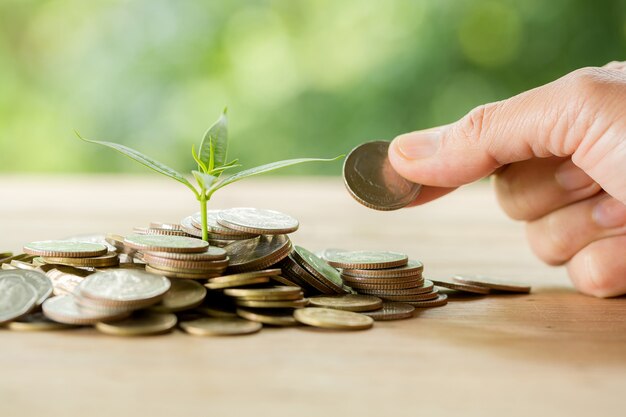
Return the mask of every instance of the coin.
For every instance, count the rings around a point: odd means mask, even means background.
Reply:
[[[304,248],[299,246],[295,246],[293,254],[293,258],[299,265],[303,267],[326,286],[338,293],[344,293],[346,292],[343,287],[343,282],[338,271],[313,253]]]
[[[421,294],[430,292],[433,290],[434,284],[428,280],[424,280],[422,285],[414,288],[396,289],[390,289],[386,288],[382,289],[373,289],[359,288],[358,291],[360,293],[377,296],[392,295],[406,295]]]
[[[211,306],[204,305],[196,308],[195,310],[205,315],[210,317],[221,318],[234,318],[238,317],[235,311],[229,307],[210,305]]]
[[[145,271],[152,274],[174,279],[198,279],[202,280],[220,276],[221,272],[216,270],[215,272],[195,271],[166,270],[166,269],[159,268],[149,265],[145,265]]]
[[[290,255],[285,258],[277,265],[281,267],[283,274],[303,288],[306,293],[311,293],[315,294],[319,293],[328,294],[336,294],[336,291],[319,280],[295,261],[293,255]]]
[[[405,277],[421,276],[423,269],[423,264],[420,262],[415,260],[409,259],[407,265],[395,268],[377,269],[343,269],[341,274],[352,277],[379,279],[383,279],[388,278],[397,279]]]
[[[245,320],[238,318],[222,318],[213,317],[209,318],[203,318],[191,321],[180,322],[180,327],[186,332],[193,335],[202,336],[220,336],[252,334],[260,331],[263,327],[261,323]]]
[[[451,280],[445,279],[433,279],[429,279],[437,286],[451,289],[464,292],[478,294],[486,294],[490,293],[490,289],[486,287],[457,282]]]
[[[119,264],[119,258],[117,252],[109,252],[106,254],[101,256],[93,257],[72,258],[70,257],[50,257],[46,256],[42,257],[44,262],[50,264],[65,265],[77,267],[107,267],[114,266]]]
[[[176,236],[154,235],[135,235],[126,236],[124,240],[124,244],[134,249],[144,251],[161,251],[166,252],[189,253],[206,252],[208,247],[208,243],[202,240],[188,237]]]
[[[239,207],[220,211],[217,215],[217,221],[220,225],[243,232],[270,235],[291,233],[297,230],[299,226],[299,222],[294,218],[286,214],[273,210],[261,209],[245,207]]]
[[[498,280],[483,276],[455,275],[453,278],[454,281],[459,283],[480,286],[493,290],[498,291],[520,293],[529,293],[532,288],[528,285],[510,281]]]
[[[436,299],[421,301],[409,302],[405,302],[417,308],[426,308],[442,306],[447,304],[447,298],[448,298],[446,294],[438,294]]]
[[[280,274],[281,270],[277,268],[268,269],[256,271],[246,272],[222,276],[211,279],[210,282],[215,283],[224,283],[244,279],[250,278],[265,277],[272,277]]]
[[[225,249],[213,246],[209,246],[205,252],[195,253],[183,253],[161,252],[145,252],[144,256],[176,260],[187,261],[210,261],[226,259],[227,255]]]
[[[143,259],[149,265],[159,269],[166,270],[186,272],[213,272],[217,271],[221,272],[227,268],[229,262],[228,258],[220,260],[202,261],[192,261],[171,259],[154,256],[149,253],[145,253]]]
[[[273,286],[275,287],[263,288],[233,288],[224,290],[224,294],[229,296],[243,298],[250,300],[268,301],[275,300],[287,300],[302,299],[302,292],[299,287],[281,286]]]
[[[350,286],[358,291],[358,290],[363,289],[368,289],[384,291],[387,290],[395,290],[417,288],[423,286],[423,280],[420,279],[418,280],[396,283],[374,284],[358,282],[353,281],[349,282]]]
[[[192,222],[192,216],[187,216],[181,220],[180,225],[182,230],[189,235],[201,238],[203,237],[202,231],[194,226]]]
[[[269,282],[270,278],[267,276],[263,276],[259,277],[243,278],[238,279],[234,279],[227,281],[215,281],[215,279],[209,279],[209,282],[203,285],[206,287],[213,290],[219,289],[232,288],[240,287],[249,285],[265,283]]]
[[[19,270],[15,270],[11,271],[0,271],[0,278],[7,276],[18,276],[33,287],[37,294],[37,298],[36,305],[41,305],[51,294],[53,290],[52,283],[48,277],[39,271]]]
[[[279,308],[302,308],[308,305],[308,300],[304,299],[292,300],[264,301],[256,300],[236,299],[237,306],[257,308],[268,308],[272,309]]]
[[[239,316],[250,321],[277,326],[291,326],[299,324],[293,316],[293,310],[286,309],[284,310],[280,309],[276,310],[255,310],[243,308],[238,308],[236,311]]]
[[[98,331],[111,335],[122,336],[141,336],[165,333],[171,330],[176,326],[177,320],[176,315],[167,313],[158,313],[142,311],[134,314],[127,318],[120,320],[98,322],[95,326]]]
[[[433,291],[420,294],[396,295],[380,295],[379,297],[387,301],[409,302],[413,302],[431,300],[438,298],[438,290],[436,289],[431,290]]]
[[[408,257],[404,254],[396,252],[382,251],[348,251],[344,252],[336,252],[328,255],[327,263],[337,268],[354,269],[380,269],[397,267],[407,265],[408,261]]]
[[[162,313],[171,313],[191,309],[200,305],[206,296],[207,290],[204,286],[195,281],[182,279],[172,280],[170,289],[163,297],[160,303],[150,307],[150,310]]]
[[[13,320],[29,312],[35,306],[39,296],[36,290],[32,285],[22,278],[19,271],[3,271],[0,277],[0,323],[2,323]]]
[[[101,256],[107,253],[107,248],[104,244],[96,243],[71,241],[53,240],[43,241],[32,242],[24,246],[23,250],[28,254],[33,255],[57,257],[84,257]]]
[[[360,284],[381,285],[390,285],[406,283],[413,282],[423,282],[422,274],[418,275],[396,278],[392,278],[388,277],[382,278],[360,277],[346,275],[342,270],[341,275],[342,280],[347,284],[351,285],[353,283]]]
[[[128,316],[131,311],[104,311],[86,310],[82,309],[76,304],[72,295],[60,295],[48,299],[43,303],[42,308],[45,316],[53,320],[62,323],[74,325],[85,325],[94,324],[103,320],[109,320],[120,319]]]
[[[410,318],[414,316],[415,308],[411,305],[405,303],[391,302],[383,302],[382,308],[377,310],[364,312],[360,313],[368,316],[373,318],[376,321],[381,321],[405,319]]]
[[[287,256],[291,250],[291,243],[288,237],[284,235],[264,235],[253,239],[249,239],[235,242],[229,245],[225,249],[230,259],[229,266],[229,270],[233,272],[245,272],[259,269],[263,269],[275,264]]]
[[[32,313],[10,322],[6,325],[8,329],[16,331],[45,331],[71,329],[73,326],[56,322],[49,319],[41,312],[36,313]]]
[[[381,308],[383,303],[381,299],[373,296],[348,294],[347,295],[327,296],[317,296],[309,298],[309,305],[316,307],[323,307],[358,312],[375,310]]]
[[[176,230],[180,231],[182,230],[179,224],[169,223],[155,222],[151,222],[149,225],[150,228],[154,228],[172,230]]]
[[[383,211],[396,210],[406,206],[414,201],[421,191],[421,185],[409,181],[398,174],[391,165],[388,158],[389,141],[371,141],[363,144],[353,149],[345,159],[343,167],[343,178],[347,189],[354,199],[363,205],[370,208]]]
[[[272,276],[271,279],[276,281],[279,283],[287,286],[300,287],[299,285],[284,277],[279,275],[275,275],[277,276]]]
[[[79,293],[81,297],[87,297],[113,307],[118,306],[123,307],[137,305],[145,306],[157,303],[170,288],[171,284],[167,278],[148,273],[135,270],[125,269],[114,269],[104,272],[98,272],[89,276],[82,281],[78,288]]]
[[[308,307],[294,311],[294,317],[298,322],[312,326],[317,327],[333,329],[356,330],[368,329],[372,327],[374,321],[372,318],[359,313],[352,312],[327,308],[312,307]]]
[[[226,227],[218,223],[218,216],[221,210],[207,210],[207,227],[210,234],[226,237],[234,237],[235,239],[239,237],[251,238],[255,237],[260,233],[250,233]],[[192,215],[190,219],[193,226],[198,229],[202,229],[201,213],[197,212]]]
[[[159,235],[178,236],[182,236],[186,237],[187,235],[185,231],[179,230],[166,229],[149,227],[135,227],[132,232],[136,234],[147,235]]]

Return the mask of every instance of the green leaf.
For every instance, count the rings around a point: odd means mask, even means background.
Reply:
[[[207,189],[217,180],[216,176],[205,173],[195,170],[193,170],[192,173],[203,191]]]
[[[208,169],[204,163],[200,160],[195,150],[195,145],[192,145],[192,155],[194,159],[198,165],[199,169],[206,173],[208,170]]]
[[[224,165],[217,167],[210,171],[210,174],[219,177],[225,170],[234,168],[239,167],[243,166],[242,165],[237,163],[239,159],[236,159]]]
[[[78,137],[83,141],[100,145],[111,148],[117,151],[139,163],[155,171],[182,183],[193,191],[196,196],[198,196],[198,192],[188,180],[180,173],[164,164],[149,157],[131,148],[116,143],[92,140],[81,137],[79,133],[75,132]]]
[[[223,179],[214,184],[214,186],[210,188],[211,193],[225,186],[245,178],[290,166],[308,162],[331,162],[343,157],[343,155],[331,159],[311,158],[303,158],[278,161],[239,172]]]
[[[226,161],[228,142],[227,113],[226,107],[219,118],[206,132],[201,142],[199,152],[199,159],[211,170],[215,167],[221,167]],[[211,164],[211,159],[214,163]]]

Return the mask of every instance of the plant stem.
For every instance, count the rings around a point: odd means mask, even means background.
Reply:
[[[208,241],[208,236],[207,213],[207,197],[204,192],[204,189],[200,197],[200,204],[201,208],[200,212],[201,214],[202,230],[202,238],[204,241]]]

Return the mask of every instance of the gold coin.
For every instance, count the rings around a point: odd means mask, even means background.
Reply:
[[[244,298],[247,300],[258,300],[262,301],[279,300],[290,300],[302,298],[302,292],[299,287],[279,286],[264,288],[239,288],[225,289],[224,294],[234,297]]]
[[[382,308],[378,310],[370,311],[366,312],[362,312],[362,314],[372,317],[375,321],[380,321],[397,320],[410,318],[414,316],[415,308],[411,305],[405,303],[391,302],[383,302]]]
[[[46,256],[42,257],[43,261],[48,264],[64,265],[76,267],[107,267],[119,265],[119,258],[117,252],[109,252],[106,254],[101,256],[95,257],[72,258],[64,257],[48,257]]]
[[[191,261],[162,258],[153,255],[149,253],[145,253],[143,258],[146,263],[157,268],[167,270],[170,268],[175,268],[181,270],[187,270],[212,271],[218,269],[225,269],[228,265],[228,258],[218,260],[202,261]]]
[[[486,287],[457,282],[451,280],[445,279],[435,279],[437,280],[431,278],[431,281],[437,286],[464,292],[469,293],[480,294],[484,295],[490,293],[490,289]]]
[[[212,317],[210,318],[203,318],[191,321],[180,322],[180,327],[187,333],[198,336],[225,336],[251,334],[260,331],[263,327],[261,323],[245,320],[238,318],[220,318]]]
[[[11,252],[3,252],[1,253],[0,254],[0,263],[4,261],[7,258],[9,258],[13,256],[13,253]]]
[[[107,334],[119,336],[141,336],[159,334],[167,332],[171,330],[176,326],[177,318],[175,314],[163,314],[143,311],[135,314],[125,319],[114,321],[100,322],[96,323],[95,328],[99,331]]]
[[[443,306],[447,304],[447,298],[448,298],[446,294],[438,294],[437,298],[432,300],[419,301],[413,302],[405,302],[417,308],[427,308],[434,307]]]
[[[403,266],[408,264],[408,256],[402,253],[386,251],[366,251],[357,251],[335,252],[329,253],[326,261],[333,267],[348,269],[381,269],[398,267]]]
[[[424,280],[424,283],[420,286],[414,288],[400,289],[389,289],[385,288],[381,289],[359,288],[357,292],[364,294],[377,296],[392,295],[410,295],[427,293],[432,291],[434,286],[432,282],[428,280]]]
[[[129,235],[124,238],[124,244],[136,250],[155,252],[155,251],[162,252],[191,253],[206,252],[208,247],[208,243],[202,240],[188,237],[176,236],[154,235]]]
[[[215,261],[227,259],[226,251],[222,248],[214,246],[209,246],[205,252],[195,253],[183,253],[161,252],[146,252],[144,256],[184,261]]]
[[[237,305],[242,307],[261,308],[301,308],[305,307],[308,303],[307,299],[294,300],[278,301],[262,301],[254,300],[236,299],[235,301]]]
[[[207,290],[204,286],[195,281],[182,279],[172,280],[170,290],[165,294],[160,303],[150,307],[150,310],[161,313],[171,313],[191,309],[200,305],[206,296]]]
[[[323,283],[296,262],[292,255],[289,255],[278,264],[286,276],[304,289],[306,293],[316,294],[320,293],[327,294],[337,294],[334,290]]]
[[[73,325],[85,325],[94,324],[103,320],[113,320],[127,317],[131,313],[128,311],[99,311],[82,309],[75,303],[73,295],[63,295],[50,298],[45,301],[42,306],[43,313],[49,318],[57,322]]]
[[[347,295],[325,296],[317,296],[309,298],[309,304],[314,307],[323,307],[356,312],[377,310],[381,308],[383,303],[381,299],[373,296],[348,294]]]
[[[237,309],[237,314],[241,317],[248,320],[265,324],[277,326],[290,326],[297,325],[298,323],[293,316],[293,310],[288,309],[284,310],[255,310],[240,308]]]
[[[219,289],[234,288],[244,286],[269,282],[270,277],[264,276],[259,277],[245,278],[238,279],[234,279],[227,281],[215,281],[215,279],[210,279],[208,283],[204,284],[207,288],[214,290]]]
[[[254,238],[235,242],[229,245],[225,248],[230,258],[229,269],[234,272],[243,272],[252,271],[265,268],[275,264],[288,255],[291,250],[291,243],[287,235],[265,235]]]
[[[266,277],[272,277],[281,273],[281,269],[268,269],[264,270],[256,271],[220,276],[220,277],[213,278],[209,281],[212,283],[223,283],[245,279],[249,278]]]
[[[313,253],[304,248],[296,245],[293,252],[291,255],[293,260],[295,260],[299,265],[305,269],[320,282],[332,290],[336,293],[341,294],[346,292],[343,287],[343,283],[339,271],[331,266],[324,260],[318,257]]]
[[[69,325],[56,322],[48,319],[42,312],[29,314],[7,324],[7,328],[16,331],[42,331],[61,330],[73,328],[74,326]]]
[[[409,259],[407,264],[400,267],[381,269],[343,269],[342,274],[353,277],[368,278],[387,278],[396,279],[404,277],[421,276],[423,269],[423,264],[420,262],[415,260]],[[328,256],[333,256],[330,252]]]
[[[275,276],[272,276],[271,279],[278,282],[279,283],[287,286],[291,286],[300,288],[300,286],[299,285],[284,277],[279,275]]]
[[[378,296],[387,301],[409,302],[413,302],[430,300],[437,299],[439,291],[435,288],[430,292],[419,294],[397,295],[384,295]]]
[[[420,287],[425,283],[420,279],[418,280],[409,281],[405,282],[384,284],[376,284],[356,282],[353,281],[349,282],[351,287],[357,290],[361,289],[378,290],[382,291],[387,290],[396,290],[416,288]]]
[[[211,273],[203,272],[179,272],[169,271],[151,266],[146,264],[145,270],[150,273],[176,279],[208,279],[214,277],[219,276],[218,272]]]
[[[482,276],[457,275],[452,278],[456,282],[488,288],[492,290],[498,291],[520,293],[529,293],[531,289],[530,285],[515,282],[493,279],[488,277]]]
[[[374,321],[371,317],[358,313],[327,308],[312,307],[308,307],[294,311],[294,318],[301,323],[316,327],[333,329],[356,330],[368,329],[372,327]]]
[[[97,243],[72,241],[54,240],[50,240],[48,241],[42,241],[32,242],[24,246],[24,252],[31,255],[58,257],[88,257],[101,256],[106,254],[108,250],[105,245]]]
[[[226,307],[209,306],[203,305],[205,306],[198,306],[195,310],[205,315],[210,317],[221,318],[234,318],[238,317],[235,311],[230,309]]]

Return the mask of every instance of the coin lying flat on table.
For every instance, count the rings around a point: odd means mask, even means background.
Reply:
[[[23,279],[21,275],[12,271],[3,271],[0,277],[0,323],[2,323],[13,320],[29,312],[35,306],[39,296],[36,290],[33,286]]]
[[[208,247],[208,243],[202,240],[188,237],[159,235],[140,235],[135,234],[124,237],[124,244],[132,248],[137,250],[154,252],[156,251],[186,253],[206,252]]]
[[[328,254],[327,263],[337,268],[354,269],[381,269],[397,267],[407,265],[408,261],[407,255],[398,252],[380,251],[348,251],[344,252],[336,252]]]
[[[80,308],[76,303],[72,295],[62,295],[49,298],[43,303],[42,308],[45,315],[52,320],[62,323],[74,325],[85,325],[94,324],[103,320],[112,320],[126,318],[131,313],[128,311],[105,311],[85,310]]]
[[[125,319],[121,320],[102,322],[98,322],[95,326],[98,331],[111,335],[124,336],[141,336],[165,333],[169,331],[175,327],[177,322],[177,318],[175,314],[147,312],[143,311],[137,313]]]
[[[54,264],[78,267],[93,267],[97,268],[115,266],[119,264],[119,258],[117,252],[109,252],[106,254],[101,256],[91,257],[83,257],[79,258],[75,257],[53,257],[45,256],[41,258],[48,264]]]
[[[493,279],[488,277],[482,276],[456,275],[452,278],[455,282],[488,288],[492,290],[498,291],[518,293],[529,293],[531,289],[530,285],[515,282]]]
[[[363,312],[361,313],[370,317],[377,321],[387,321],[405,319],[413,317],[415,312],[415,307],[409,304],[396,302],[384,302],[381,309]]]
[[[7,324],[7,328],[16,331],[42,331],[63,330],[73,328],[74,326],[56,322],[49,319],[41,312],[31,313]]]
[[[311,326],[332,329],[355,330],[361,330],[371,328],[373,324],[374,320],[370,317],[358,313],[347,311],[315,307],[309,307],[297,310],[293,314],[295,319],[300,322]]]
[[[254,322],[237,318],[220,318],[212,317],[210,318],[203,318],[191,321],[180,322],[180,327],[186,332],[193,335],[202,336],[226,336],[252,334],[258,332],[262,329],[263,325],[258,322]]]
[[[426,308],[437,307],[442,306],[447,304],[447,300],[448,298],[446,294],[438,294],[436,298],[431,300],[417,301],[411,302],[405,301],[405,303],[409,304],[417,308]]]
[[[43,241],[32,242],[24,246],[23,251],[28,254],[33,255],[56,257],[88,257],[101,256],[107,254],[108,248],[104,244],[84,242],[53,240]]]
[[[407,277],[421,276],[423,269],[423,264],[420,262],[415,260],[409,259],[407,264],[403,266],[393,268],[375,269],[343,269],[342,274],[347,276],[368,279],[383,279],[388,278],[397,279]],[[332,256],[330,253],[328,256]]]
[[[217,215],[217,222],[221,225],[228,228],[248,233],[268,235],[273,234],[286,234],[291,233],[297,230],[299,226],[299,222],[294,218],[286,214],[273,210],[261,209],[245,207],[240,207],[220,211]]]
[[[233,288],[224,290],[224,294],[233,297],[240,297],[249,300],[269,301],[274,300],[289,300],[302,298],[302,293],[301,288],[289,286],[273,286],[275,287],[263,288]]]
[[[357,312],[370,311],[379,309],[382,307],[383,303],[381,299],[377,297],[364,295],[346,294],[347,295],[325,296],[317,296],[309,298],[309,304],[314,307],[322,307]]]
[[[165,294],[159,303],[151,307],[150,310],[162,313],[171,313],[191,309],[201,304],[207,294],[207,289],[202,285],[196,281],[181,279],[171,281],[171,287]]]
[[[236,299],[236,303],[238,306],[256,308],[301,308],[305,307],[308,303],[308,299],[288,300],[272,300],[266,301],[256,300]]]
[[[465,283],[457,282],[452,280],[440,278],[438,279],[433,279],[429,279],[437,286],[464,292],[468,293],[479,294],[483,295],[491,292],[490,288]]]
[[[293,310],[285,309],[287,310],[255,310],[243,308],[239,308],[236,310],[238,315],[245,319],[255,322],[277,326],[290,326],[297,325],[298,323],[293,316]]]
[[[415,201],[421,190],[421,185],[409,181],[398,174],[390,164],[388,157],[389,142],[383,141],[373,141],[361,145],[352,150],[345,160],[343,167],[343,175],[346,188],[355,200],[369,208],[385,211],[400,209]]]

